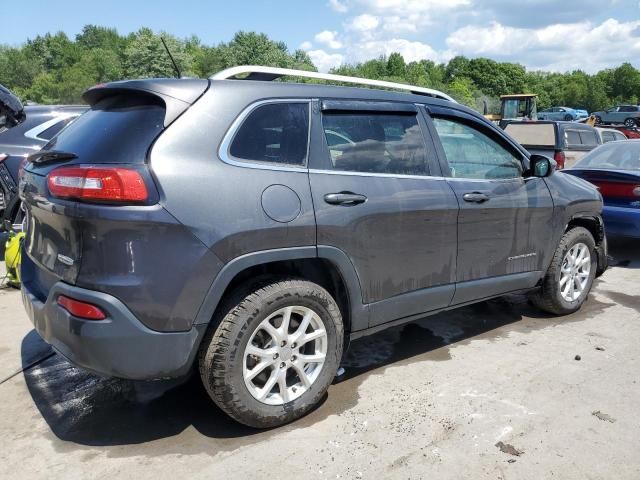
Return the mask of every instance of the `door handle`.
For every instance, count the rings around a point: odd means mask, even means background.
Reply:
[[[489,200],[489,196],[483,193],[479,192],[472,192],[470,193],[465,193],[463,196],[464,201],[468,202],[477,203],[482,203]]]
[[[349,192],[341,192],[339,193],[334,193],[326,194],[324,197],[325,202],[332,205],[339,205],[350,206],[359,204],[363,203],[367,200],[366,196]]]

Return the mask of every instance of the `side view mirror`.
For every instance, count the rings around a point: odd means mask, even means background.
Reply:
[[[541,178],[550,176],[556,169],[557,165],[555,161],[545,156],[541,155],[534,154],[529,158],[531,175],[532,176]]]

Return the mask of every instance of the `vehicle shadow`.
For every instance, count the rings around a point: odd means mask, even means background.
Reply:
[[[640,268],[640,241],[637,239],[611,238],[609,240],[609,256],[611,257],[610,266],[614,266],[637,269]]]
[[[100,377],[74,367],[57,353],[29,369],[29,356],[25,353],[34,350],[33,342],[43,342],[34,330],[23,339],[24,379],[35,404],[53,433],[61,440],[87,446],[137,445],[152,441],[173,437],[193,428],[202,435],[189,441],[189,453],[199,450],[216,451],[234,449],[243,444],[266,438],[274,432],[312,425],[328,416],[348,410],[358,403],[358,386],[371,374],[387,367],[418,361],[442,361],[450,359],[449,348],[453,343],[508,336],[513,330],[526,332],[552,326],[561,321],[576,321],[596,314],[611,304],[599,302],[592,296],[583,308],[581,316],[572,315],[559,319],[549,318],[531,306],[522,294],[505,297],[435,315],[354,341],[343,363],[346,372],[334,382],[325,401],[308,416],[291,425],[270,431],[258,431],[234,422],[211,401],[196,375],[176,382],[136,382]],[[122,449],[122,455],[136,455],[143,446]],[[168,442],[167,449],[174,448],[173,442]],[[212,446],[211,439],[218,440]]]

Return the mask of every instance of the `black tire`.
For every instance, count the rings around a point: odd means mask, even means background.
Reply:
[[[566,114],[564,118],[565,121],[572,121],[573,119],[573,118],[570,114]]]
[[[632,128],[636,126],[636,121],[632,118],[628,118],[624,120],[624,125],[629,128]]]
[[[341,313],[335,301],[325,289],[314,283],[302,280],[280,280],[242,291],[238,291],[228,299],[214,321],[210,330],[203,340],[199,354],[199,369],[204,386],[213,400],[221,409],[238,422],[256,428],[268,428],[283,425],[304,416],[319,403],[335,377],[342,356],[343,340],[343,326]],[[258,400],[250,393],[243,376],[244,353],[249,340],[262,321],[282,307],[297,305],[313,309],[323,322],[327,337],[327,351],[324,363],[317,378],[301,396],[281,405],[269,405]]]
[[[595,124],[598,125],[602,124],[602,118],[599,116],[595,116]]]
[[[585,301],[593,284],[597,269],[597,254],[595,250],[595,242],[593,237],[587,229],[580,227],[576,227],[566,232],[560,241],[555,252],[549,268],[543,280],[540,290],[530,295],[531,302],[542,310],[557,315],[566,315],[577,311]],[[560,285],[560,275],[565,256],[570,249],[579,242],[585,244],[589,250],[591,261],[589,276],[584,289],[577,299],[569,301],[562,296]]]

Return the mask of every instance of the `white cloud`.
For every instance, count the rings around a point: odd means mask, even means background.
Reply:
[[[338,32],[334,31],[325,30],[319,33],[314,36],[315,41],[319,43],[327,46],[332,49],[339,49],[343,46],[341,42],[337,39]]]
[[[304,42],[300,44],[299,49],[305,50],[310,50],[313,46],[313,44],[312,43],[308,41],[304,41]]]
[[[343,3],[339,0],[329,0],[329,6],[335,11],[339,13],[345,13],[348,11],[348,7]]]
[[[359,32],[370,32],[374,30],[379,26],[380,22],[378,17],[368,14],[363,14],[357,16],[353,18],[349,25],[348,24],[349,29]]]
[[[436,61],[440,61],[440,54],[429,45],[418,41],[414,41],[398,38],[383,40],[374,40],[366,41],[353,45],[350,51],[349,60],[360,62],[379,57],[381,55],[389,55],[394,52],[400,53],[407,62],[416,61],[423,59],[428,59]]]
[[[467,26],[453,32],[447,39],[447,45],[454,52],[470,56],[487,56],[498,59],[516,61],[532,68],[554,71],[563,71],[582,69],[591,72],[640,57],[640,21],[623,22],[613,19],[609,19],[598,25],[587,22],[551,25],[538,29],[509,27],[493,21],[488,27],[476,26]]]
[[[343,54],[337,53],[328,53],[321,49],[316,50],[311,50],[307,52],[315,66],[317,67],[320,72],[328,72],[331,68],[336,67],[344,63],[345,58]]]

